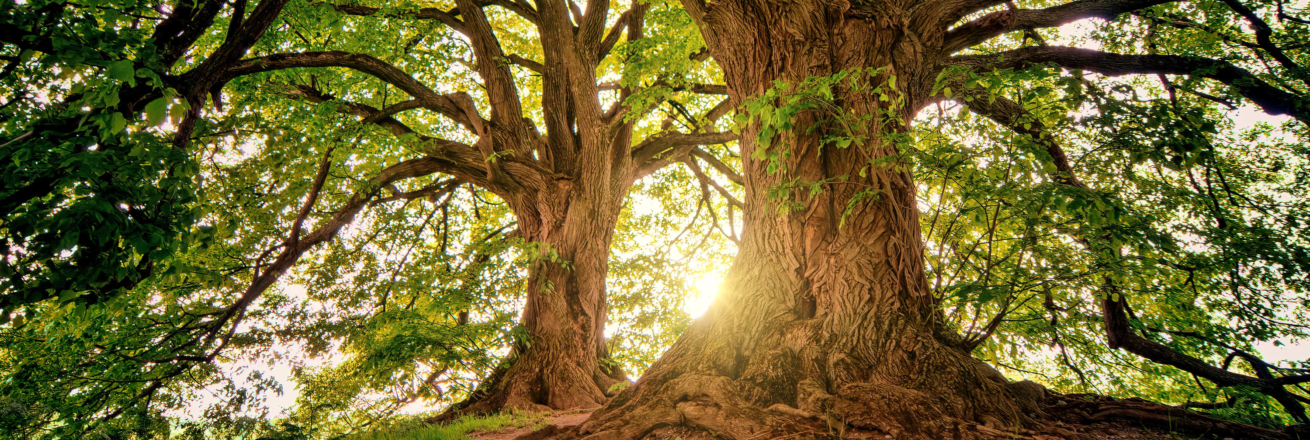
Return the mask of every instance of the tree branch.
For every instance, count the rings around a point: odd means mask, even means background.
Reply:
[[[225,83],[224,75],[230,65],[237,63],[262,36],[269,27],[274,23],[289,0],[264,0],[259,3],[244,20],[237,36],[230,37],[193,70],[186,73],[183,82],[200,85],[204,91],[214,91]],[[210,17],[203,29],[188,28],[183,37],[192,39],[182,50],[187,48],[206,31],[214,18]],[[199,24],[194,22],[192,26]]]
[[[615,25],[608,31],[605,37],[600,43],[597,49],[597,60],[603,60],[618,42],[627,26],[633,14],[631,9],[622,13],[616,21]],[[643,3],[640,5],[644,6],[647,4]]]
[[[453,178],[435,183],[413,191],[403,192],[398,191],[392,186],[387,187],[393,194],[389,196],[375,199],[368,204],[371,206],[397,200],[403,200],[407,202],[415,199],[424,198],[428,198],[435,203],[439,199],[455,190],[461,185],[466,183],[457,178]]]
[[[527,20],[535,25],[539,25],[539,15],[537,10],[533,6],[522,0],[492,0],[483,4],[488,5],[496,5],[504,8]]]
[[[1126,298],[1110,278],[1103,279],[1101,305],[1108,346],[1112,349],[1122,349],[1156,363],[1175,367],[1192,374],[1208,379],[1220,387],[1237,386],[1249,386],[1278,400],[1295,419],[1304,423],[1307,419],[1305,410],[1283,386],[1303,382],[1310,382],[1310,376],[1288,376],[1283,378],[1255,377],[1232,372],[1143,337],[1132,329],[1127,312]],[[970,109],[992,119],[1018,133],[1031,136],[1034,141],[1046,147],[1048,153],[1055,158],[1066,158],[1063,148],[1044,132],[1045,128],[1040,122],[1028,116],[1020,104],[1003,97],[995,97],[995,103],[990,103],[991,99],[975,99],[969,103]],[[1083,189],[1089,188],[1078,179],[1067,160],[1056,159],[1055,163],[1058,174],[1064,179],[1056,179],[1058,183]],[[1093,242],[1086,237],[1075,237],[1082,245],[1091,249]]]
[[[409,18],[429,20],[437,20],[449,27],[461,33],[466,33],[465,24],[456,17],[457,11],[445,11],[438,8],[421,8],[416,11],[385,14],[389,17]],[[350,15],[359,16],[372,16],[378,14],[382,8],[367,7],[365,6],[325,3],[317,3],[329,6],[336,10]]]
[[[1111,20],[1124,13],[1172,2],[1177,0],[1081,0],[1053,7],[1035,10],[1029,9],[1008,10],[991,13],[951,29],[945,35],[942,52],[949,54],[970,47],[1006,33],[1020,30],[1055,27],[1086,18],[1100,18]]]
[[[479,148],[486,153],[508,149],[524,159],[532,156],[532,146],[521,141],[530,138],[528,127],[524,120],[520,94],[509,67],[504,61],[506,57],[483,10],[474,0],[456,0],[456,5],[467,26],[467,32],[475,57],[475,66],[485,88],[491,109],[490,116],[504,136],[493,138],[488,127],[477,126],[475,132],[480,135]],[[471,109],[472,103],[471,97],[467,103]]]
[[[360,54],[337,51],[278,54],[244,60],[233,64],[225,73],[223,82],[242,76],[271,71],[295,68],[330,67],[343,67],[363,72],[395,86],[423,103],[424,107],[437,112],[449,118],[475,133],[481,134],[477,128],[485,123],[477,114],[476,110],[470,112],[462,101],[473,102],[466,93],[439,94],[401,70],[386,62],[366,54]]]
[[[1102,52],[1094,50],[1065,47],[1029,47],[988,55],[951,56],[949,64],[969,67],[979,70],[1002,69],[1020,69],[1052,64],[1069,69],[1081,69],[1110,76],[1133,74],[1168,74],[1197,76],[1215,80],[1234,88],[1237,92],[1261,107],[1266,113],[1276,115],[1289,115],[1310,125],[1310,104],[1303,98],[1265,82],[1246,70],[1225,61],[1198,57],[1167,55],[1128,55]]]
[[[522,56],[515,54],[510,54],[505,57],[511,62],[540,74],[544,73],[544,66],[540,63]]]
[[[167,17],[155,26],[155,30],[151,37],[151,41],[160,51],[162,65],[170,66],[180,59],[195,41],[207,31],[222,8],[224,2],[220,0],[204,0],[195,2],[181,2],[177,3]],[[10,31],[0,29],[0,34],[10,35]],[[224,44],[229,44],[234,42],[227,40]]]
[[[398,138],[403,138],[407,135],[415,135],[420,142],[420,149],[444,168],[440,171],[496,192],[504,189],[493,183],[486,169],[489,163],[482,153],[472,146],[454,141],[422,135],[414,132],[410,127],[389,116],[382,116],[379,110],[367,105],[343,101],[309,86],[299,85],[293,94],[313,102],[320,103],[332,101],[341,103],[343,112],[361,117],[365,121],[387,129]]]
[[[680,161],[697,146],[726,143],[737,139],[737,135],[730,132],[696,133],[688,134],[673,132],[648,138],[633,148],[631,152],[634,169],[634,180],[642,178],[672,163]]]
[[[703,187],[712,187],[733,206],[744,209],[744,204],[737,198],[710,177],[702,170],[697,162],[696,157],[686,156],[681,159],[688,167],[699,181]]]
[[[1271,37],[1273,32],[1269,25],[1254,12],[1237,0],[1221,0],[1235,12],[1245,18],[1251,25],[1255,32],[1257,42],[1259,47],[1267,52],[1280,64],[1291,72],[1294,77],[1300,79],[1302,83],[1310,86],[1310,76],[1307,76],[1304,68],[1294,61],[1279,47],[1272,41]]]
[[[595,56],[600,52],[601,45],[606,36],[606,29],[605,25],[610,7],[610,1],[594,1],[587,1],[586,8],[578,24],[576,35],[577,44],[581,44],[596,61],[600,58]]]
[[[689,152],[690,156],[706,161],[712,167],[721,174],[737,185],[744,185],[744,180],[742,176],[730,167],[709,153],[699,148],[694,148]]]
[[[1003,4],[1009,0],[955,0],[943,6],[944,13],[939,21],[939,25],[944,28],[949,26],[966,16],[991,7]]]
[[[645,163],[663,158],[671,158],[671,155],[660,155],[668,150],[684,147],[683,154],[697,146],[726,143],[737,139],[737,134],[729,132],[695,133],[689,134],[677,132],[673,132],[650,137],[634,147],[631,153],[634,163]]]
[[[294,246],[298,244],[303,225],[311,211],[319,196],[322,188],[326,181],[331,167],[331,154],[335,148],[330,147],[324,154],[321,160],[316,174],[310,190],[297,216],[293,222],[291,230],[285,245],[290,246]]]
[[[1087,185],[1078,179],[1062,147],[1045,131],[1045,127],[1038,121],[1033,120],[1021,104],[1007,98],[998,96],[989,96],[984,92],[965,88],[961,86],[955,87],[963,93],[971,95],[975,98],[968,102],[959,101],[967,105],[969,109],[990,119],[1016,133],[1028,136],[1031,140],[1045,148],[1057,171],[1051,175],[1055,183],[1082,189],[1090,189]]]

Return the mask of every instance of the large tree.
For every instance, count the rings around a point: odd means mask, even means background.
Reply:
[[[635,3],[617,12],[609,3],[459,2],[441,7],[265,2],[150,2],[102,8],[59,3],[5,5],[5,78],[14,96],[7,103],[5,161],[23,164],[5,175],[6,295],[0,299],[5,319],[18,307],[79,303],[84,310],[135,289],[156,289],[162,277],[189,273],[188,262],[166,269],[163,262],[203,240],[225,213],[199,221],[191,210],[200,179],[194,177],[204,151],[187,151],[197,140],[260,143],[259,112],[289,111],[306,101],[334,111],[316,114],[323,127],[365,126],[349,135],[356,145],[400,144],[406,155],[380,155],[398,161],[355,168],[359,156],[343,154],[344,139],[281,135],[264,141],[285,146],[301,140],[303,151],[280,150],[295,156],[299,178],[272,171],[278,191],[295,200],[274,220],[287,222],[246,254],[244,268],[234,270],[246,285],[214,311],[210,305],[186,314],[145,347],[118,347],[86,342],[82,355],[93,359],[82,364],[132,365],[142,371],[124,391],[114,387],[101,390],[122,399],[91,399],[87,417],[104,408],[110,420],[135,405],[144,405],[192,365],[215,362],[254,305],[305,255],[335,239],[360,213],[381,203],[431,198],[435,203],[465,184],[502,199],[513,215],[512,235],[528,243],[526,298],[519,325],[524,330],[505,364],[459,410],[496,411],[505,407],[569,409],[599,406],[622,373],[611,366],[602,367],[607,356],[605,278],[613,230],[632,182],[688,157],[699,146],[731,142],[735,134],[715,131],[712,123],[727,107],[717,106],[723,87],[692,80],[688,69],[704,72],[694,37],[668,52],[679,59],[657,61],[642,42],[652,4]],[[370,175],[339,176],[339,169],[365,169]],[[662,124],[649,116],[665,109],[672,115]],[[173,127],[156,128],[173,108]],[[316,30],[294,24],[298,20],[327,26]],[[63,80],[81,74],[87,80],[73,85]],[[75,398],[79,386],[60,387]],[[216,163],[209,176],[224,176]]]
[[[713,307],[631,388],[568,435],[595,439],[705,436],[752,438],[796,432],[858,432],[907,438],[980,438],[1032,430],[1070,434],[1043,422],[1037,404],[1046,392],[1029,382],[1012,383],[969,353],[995,329],[963,337],[943,319],[943,304],[925,278],[924,248],[910,154],[905,150],[911,121],[926,105],[952,99],[1019,132],[1033,135],[1044,148],[1028,150],[1048,172],[1044,180],[1080,190],[1064,193],[1087,204],[1094,197],[1056,141],[1042,135],[1042,121],[1025,116],[1032,102],[1019,104],[994,95],[976,83],[1030,81],[1034,76],[997,74],[1053,66],[1073,72],[1070,84],[1087,85],[1084,72],[1106,77],[1137,74],[1209,79],[1226,99],[1199,90],[1195,94],[1217,101],[1248,100],[1268,113],[1310,122],[1301,52],[1271,38],[1271,26],[1260,17],[1274,14],[1274,4],[1255,12],[1235,0],[1220,5],[1159,1],[1086,0],[1031,10],[1001,1],[867,2],[777,2],[687,0],[682,3],[698,24],[713,58],[721,65],[733,105],[744,105],[741,148],[746,197],[741,250]],[[1109,345],[1182,370],[1222,387],[1244,385],[1275,397],[1297,421],[1305,421],[1299,400],[1285,387],[1308,379],[1302,376],[1273,377],[1266,367],[1255,367],[1256,375],[1235,373],[1139,335],[1126,312],[1129,292],[1114,288],[1124,271],[1121,236],[1105,224],[1057,234],[1085,245],[1104,275],[1098,301]],[[1256,30],[1254,37],[1231,34],[1261,67],[1203,56],[1203,49],[1179,55],[1158,54],[1159,47],[1112,43],[1116,49],[1148,52],[1135,54],[1048,45],[1041,32],[1085,18],[1113,19],[1132,14],[1190,31],[1207,26],[1185,17],[1199,12]],[[1303,23],[1276,4],[1292,36],[1302,32]],[[1293,262],[1284,274],[1302,276]],[[1142,417],[1143,412],[1121,409],[1119,414]],[[1242,435],[1277,435],[1252,429]],[[1295,222],[1279,227],[1300,230]]]
[[[482,188],[504,200],[514,215],[517,235],[533,245],[533,262],[528,270],[527,295],[520,323],[526,332],[510,358],[468,401],[456,406],[460,412],[486,412],[509,408],[592,408],[606,402],[605,391],[624,376],[599,362],[607,357],[604,334],[607,310],[605,277],[613,230],[632,182],[684,157],[699,145],[723,143],[735,139],[734,134],[697,129],[687,134],[669,128],[634,136],[634,126],[664,99],[658,96],[651,106],[622,106],[643,80],[620,70],[610,86],[597,81],[616,44],[623,40],[632,45],[643,38],[647,4],[636,4],[620,14],[612,14],[608,2],[589,3],[584,11],[556,2],[536,6],[516,1],[486,4],[460,1],[450,10],[431,8],[393,13],[363,5],[332,5],[338,11],[353,16],[391,15],[388,20],[436,20],[468,41],[480,89],[478,98],[466,92],[440,93],[390,63],[368,54],[337,51],[277,53],[244,60],[227,69],[231,77],[292,68],[344,67],[372,76],[410,96],[381,108],[342,100],[345,110],[410,142],[426,156],[409,162],[418,175],[440,172]],[[418,109],[430,110],[461,127],[470,141],[461,142],[420,133],[395,118],[398,113]],[[496,26],[517,31],[536,31],[520,49],[541,61],[505,49],[486,8],[501,11]],[[340,99],[311,85],[300,84],[297,92],[309,100],[325,102]],[[603,90],[616,91],[617,99],[605,105]],[[539,108],[525,107],[525,96],[531,96]],[[540,89],[525,95],[525,82]],[[714,88],[701,86],[697,91],[715,92]]]

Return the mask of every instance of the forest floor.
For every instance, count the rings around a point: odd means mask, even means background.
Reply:
[[[534,432],[550,425],[555,425],[561,428],[569,428],[583,423],[591,414],[592,410],[582,411],[581,410],[553,412],[545,415],[541,421],[530,425],[509,425],[493,430],[478,432],[470,432],[466,434],[468,438],[475,440],[511,440],[528,433]]]

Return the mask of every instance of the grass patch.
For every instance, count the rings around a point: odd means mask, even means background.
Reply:
[[[535,430],[545,427],[549,421],[549,413],[537,413],[521,411],[514,412],[488,416],[474,417],[462,417],[442,425],[432,425],[424,423],[420,418],[400,422],[383,429],[347,436],[341,440],[466,440],[470,438],[467,433],[493,431],[508,428],[530,427]]]

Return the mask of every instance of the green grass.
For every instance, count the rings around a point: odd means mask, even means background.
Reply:
[[[475,417],[463,417],[443,425],[430,425],[422,422],[419,418],[409,421],[398,423],[383,429],[348,436],[341,440],[466,440],[470,438],[467,434],[471,432],[493,431],[510,427],[531,427],[535,430],[544,427],[548,422],[548,413],[516,412],[489,416]]]

